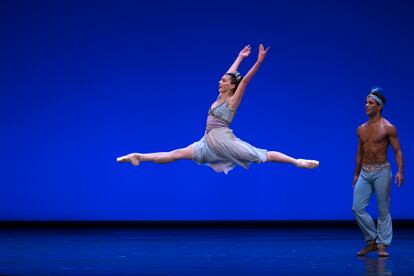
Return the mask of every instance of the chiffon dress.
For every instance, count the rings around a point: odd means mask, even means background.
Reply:
[[[228,99],[213,109],[210,108],[208,114],[205,134],[200,140],[192,144],[193,154],[192,159],[199,164],[204,164],[210,166],[214,171],[227,173],[238,165],[239,165],[247,169],[252,162],[259,163],[264,163],[267,159],[267,150],[263,149],[257,148],[244,141],[243,141],[235,136],[229,126],[234,117],[235,111],[229,109],[229,102]]]

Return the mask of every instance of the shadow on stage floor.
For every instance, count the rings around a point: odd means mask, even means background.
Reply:
[[[0,275],[310,275],[414,275],[414,228],[411,223],[402,223],[394,225],[394,244],[389,248],[390,258],[378,258],[374,252],[362,259],[354,254],[364,245],[361,232],[354,223],[305,223],[301,222],[279,223],[176,223],[51,223],[19,223],[1,222],[0,227]]]

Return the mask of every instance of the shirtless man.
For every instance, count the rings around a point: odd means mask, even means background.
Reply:
[[[364,248],[357,253],[358,256],[364,256],[371,251],[377,250],[378,257],[387,257],[389,254],[385,251],[385,247],[391,244],[392,236],[392,223],[389,211],[390,207],[390,186],[392,175],[389,162],[387,160],[387,152],[389,144],[392,146],[398,167],[398,171],[395,177],[395,183],[400,187],[404,181],[403,172],[403,158],[396,127],[382,117],[381,113],[385,102],[385,97],[381,94],[382,90],[379,88],[373,88],[366,99],[366,114],[369,120],[357,128],[358,139],[358,149],[356,159],[356,166],[353,184],[354,189],[353,194],[353,204],[352,209],[355,215],[356,220],[364,235],[364,239],[367,244]],[[374,222],[370,215],[365,210],[374,191],[375,192],[378,206],[378,216],[377,227]]]

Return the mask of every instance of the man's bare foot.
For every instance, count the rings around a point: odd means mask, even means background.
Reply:
[[[319,167],[319,161],[315,160],[297,159],[297,161],[296,166],[300,168],[308,168],[310,169]]]
[[[378,244],[377,247],[377,255],[380,257],[388,257],[389,255],[390,254],[386,252],[385,249],[385,245],[382,244]]]
[[[364,248],[357,252],[357,256],[366,256],[366,254],[377,249],[376,243],[375,242],[371,242],[367,244]]]
[[[123,156],[117,158],[117,162],[121,162],[119,163],[126,162],[130,162],[132,165],[137,166],[139,165],[141,160],[140,155],[141,154],[136,153],[133,153]]]

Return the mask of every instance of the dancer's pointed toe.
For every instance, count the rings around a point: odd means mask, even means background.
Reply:
[[[120,157],[116,158],[116,161],[119,163],[124,162],[128,162],[128,161],[125,156]]]
[[[311,163],[311,167],[309,168],[318,168],[320,164],[319,161],[315,160],[307,160]]]
[[[297,159],[297,167],[302,168],[306,168],[311,169],[319,167],[319,161],[315,160],[299,159]]]
[[[123,156],[117,158],[116,161],[120,163],[129,162],[133,165],[136,166],[138,166],[140,164],[141,158],[140,160],[140,155],[137,153],[133,153],[131,154],[130,154]]]

